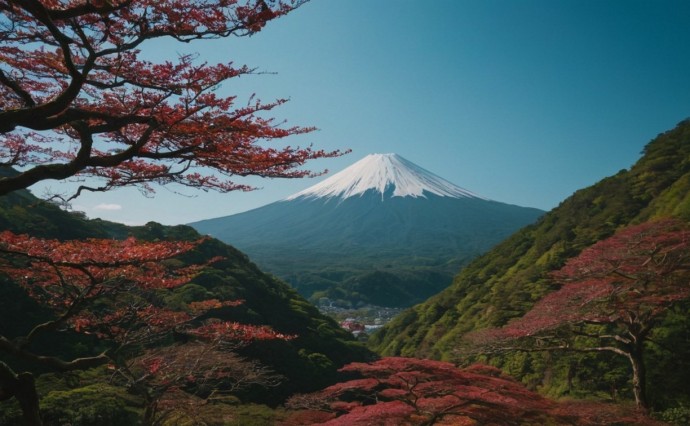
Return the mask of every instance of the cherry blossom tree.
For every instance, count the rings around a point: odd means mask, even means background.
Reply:
[[[146,192],[154,191],[152,184],[175,184],[207,190],[227,191],[252,189],[232,180],[232,176],[303,177],[312,173],[297,168],[309,160],[341,154],[308,148],[271,146],[270,141],[312,131],[309,127],[287,127],[266,114],[286,101],[261,102],[252,97],[243,103],[235,96],[219,96],[215,89],[228,80],[256,72],[254,68],[225,64],[208,64],[196,56],[187,54],[158,63],[146,59],[145,50],[153,40],[165,38],[185,43],[236,36],[254,35],[269,21],[298,8],[305,0],[2,0],[0,24],[0,165],[21,167],[21,173],[0,178],[0,195],[30,186],[45,179],[94,178],[98,184],[84,183],[73,196],[83,191],[103,191],[122,186],[135,186]]]
[[[528,313],[500,328],[483,330],[466,336],[466,340],[483,352],[522,350],[527,351],[565,350],[587,352],[608,352],[626,358],[631,365],[632,387],[636,403],[644,412],[648,407],[646,391],[645,346],[651,342],[651,334],[671,305],[690,298],[690,231],[685,223],[676,220],[666,219],[629,227],[585,250],[552,276],[562,287],[538,301]]]

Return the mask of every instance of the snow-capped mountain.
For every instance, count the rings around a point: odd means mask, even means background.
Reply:
[[[389,196],[414,197],[425,197],[424,193],[455,198],[465,197],[476,198],[483,198],[440,177],[394,153],[387,154],[371,154],[324,181],[288,197],[287,201],[302,198],[316,198],[333,197],[346,198],[363,195],[367,191],[373,190],[383,195],[393,188]]]
[[[518,229],[535,221],[544,211],[492,201],[454,184],[395,154],[372,154],[317,184],[277,202],[243,213],[191,223],[199,232],[213,236],[235,246],[249,255],[262,268],[286,280],[307,297],[341,298],[389,306],[407,306],[421,301],[450,284],[452,276],[467,262],[486,251]]]

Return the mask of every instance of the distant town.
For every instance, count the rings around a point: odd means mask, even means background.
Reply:
[[[390,321],[395,316],[404,310],[404,308],[395,308],[372,305],[367,305],[356,308],[346,308],[336,305],[333,300],[326,297],[321,297],[318,302],[318,308],[324,314],[329,316],[337,321],[341,327],[349,331],[358,339],[365,340],[370,334]]]

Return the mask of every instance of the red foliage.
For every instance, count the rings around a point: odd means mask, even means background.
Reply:
[[[123,344],[132,340],[134,336],[131,332],[134,328],[146,326],[146,334],[161,332],[191,320],[190,315],[184,312],[173,312],[146,302],[119,302],[127,294],[157,289],[177,287],[188,282],[201,269],[201,265],[174,269],[167,266],[164,260],[188,251],[201,242],[142,242],[131,238],[123,241],[90,239],[81,241],[68,241],[48,240],[5,232],[0,233],[0,253],[5,254],[0,259],[0,271],[11,276],[21,284],[32,298],[55,311],[57,318],[49,328],[55,328],[63,324],[70,324],[77,332],[92,333],[117,340]],[[110,308],[94,312],[91,305],[94,301],[108,297]],[[43,327],[34,331],[42,331]]]
[[[506,376],[497,369],[487,366],[475,366],[461,370],[448,362],[391,357],[371,363],[353,363],[341,368],[342,372],[355,373],[364,377],[335,384],[315,394],[293,397],[287,404],[293,408],[325,411],[335,413],[337,417],[323,424],[332,425],[370,425],[432,424],[447,421],[457,424],[476,422],[502,424],[514,424],[517,419],[534,421],[547,418],[550,410],[555,404],[528,390],[518,382]]]
[[[370,364],[353,362],[340,370],[364,377],[341,382],[316,393],[293,396],[288,402],[288,408],[295,410],[282,425],[294,425],[365,426],[372,425],[451,425],[455,426],[540,424],[589,426],[618,424],[655,425],[659,424],[629,406],[577,401],[554,402],[526,389],[523,385],[493,367],[477,364],[462,369],[445,362],[407,358],[384,358]]]
[[[151,303],[152,298],[145,296],[147,292],[177,287],[190,281],[205,265],[195,265],[184,267],[171,267],[165,260],[189,251],[202,241],[168,241],[146,242],[130,238],[124,241],[91,239],[80,241],[68,241],[48,240],[5,232],[0,233],[0,271],[11,276],[23,286],[31,297],[54,310],[58,317],[49,328],[64,324],[70,324],[75,331],[106,337],[123,345],[145,341],[175,329],[180,329],[198,338],[213,341],[247,341],[271,339],[288,339],[293,337],[274,332],[271,328],[218,321],[191,326],[194,320],[209,310],[238,305],[242,301],[227,301],[211,300],[192,302],[186,311],[176,311]],[[101,306],[95,311],[93,304],[98,301]]]
[[[274,374],[254,361],[248,361],[231,352],[223,350],[219,345],[196,342],[182,345],[177,345],[149,350],[143,355],[133,360],[132,364],[144,374],[150,377],[147,381],[149,386],[153,385],[169,387],[174,386],[182,387],[187,384],[198,384],[221,381],[226,381],[229,389],[234,390],[258,383],[269,384],[278,382],[280,377]]]
[[[27,187],[43,179],[65,179],[75,175],[95,177],[103,181],[100,187],[83,187],[79,190],[102,190],[129,185],[152,191],[150,183],[165,184],[176,183],[190,187],[226,191],[252,189],[229,179],[233,176],[303,177],[312,173],[297,168],[308,160],[341,154],[296,147],[272,148],[258,142],[309,132],[313,128],[285,127],[262,114],[282,104],[285,100],[263,103],[250,98],[245,106],[236,105],[236,97],[221,97],[213,91],[223,82],[255,71],[247,66],[235,66],[231,63],[210,65],[189,54],[159,64],[143,59],[147,41],[165,37],[183,42],[251,34],[261,30],[267,22],[298,7],[304,1],[262,0],[124,0],[102,1],[71,0],[2,2],[3,19],[0,26],[0,164],[29,167],[17,176],[0,178],[0,194]]]
[[[54,311],[54,319],[38,324],[24,337],[12,339],[0,335],[0,351],[48,369],[59,371],[85,369],[109,363],[116,372],[130,380],[130,387],[144,397],[149,408],[158,410],[158,403],[170,397],[162,395],[176,385],[193,383],[230,382],[234,386],[253,380],[271,382],[274,377],[250,362],[239,361],[230,353],[221,351],[257,340],[293,338],[266,327],[211,320],[199,321],[215,309],[237,305],[242,302],[213,300],[193,302],[184,310],[172,310],[160,304],[161,293],[188,282],[204,265],[180,267],[181,262],[170,259],[195,247],[202,241],[184,242],[157,242],[102,240],[67,241],[47,240],[2,231],[0,235],[0,272],[9,275],[23,286],[31,297]],[[34,352],[36,337],[42,334],[63,331],[67,328],[106,339],[106,352],[96,355],[88,353],[78,359],[66,360],[54,355],[47,355],[51,348],[37,348],[40,353]],[[14,396],[28,407],[24,398],[26,393],[16,375],[8,365],[0,362],[0,393],[7,398]],[[190,343],[172,348],[159,347],[173,332],[184,336]],[[25,410],[25,418],[39,419],[37,398],[32,397],[33,403]],[[153,346],[133,364],[122,353],[131,354]],[[133,365],[138,362],[146,373],[133,374]],[[148,412],[147,416],[152,418],[158,414]],[[152,386],[160,391],[151,394]]]
[[[266,326],[257,326],[242,324],[234,322],[211,322],[207,324],[188,330],[188,333],[202,338],[220,341],[242,341],[271,340],[275,339],[288,340],[295,338],[296,336],[279,333]]]
[[[323,424],[335,417],[333,413],[317,410],[312,410],[307,409],[296,412],[289,416],[290,417],[279,424],[282,426],[299,426]]]
[[[0,265],[5,272],[18,279],[32,295],[50,305],[70,305],[77,299],[89,298],[120,290],[125,286],[132,285],[144,288],[172,288],[187,282],[199,271],[200,265],[170,271],[162,261],[188,251],[201,242],[143,242],[130,238],[123,241],[91,239],[78,241],[64,241],[43,239],[4,231],[0,235],[0,252],[13,256],[12,262],[6,257],[0,260]]]
[[[690,231],[684,225],[672,220],[664,220],[631,227],[585,250],[552,276],[563,284],[560,289],[544,297],[526,315],[502,328],[486,331],[470,336],[477,342],[487,343],[537,335],[566,325],[579,324],[612,324],[621,327],[624,335],[633,328],[648,332],[655,319],[665,312],[669,305],[690,297],[690,289],[687,285],[687,280],[690,275]]]
[[[0,166],[19,166],[20,172],[0,178],[0,196],[46,179],[91,178],[100,184],[94,187],[81,186],[71,199],[85,190],[101,191],[131,185],[150,192],[153,184],[176,184],[207,190],[228,191],[253,189],[233,181],[233,176],[304,177],[313,173],[298,168],[308,160],[342,154],[297,147],[272,147],[269,142],[314,130],[302,127],[288,127],[265,116],[286,100],[263,103],[251,97],[243,106],[232,96],[219,96],[214,90],[225,81],[255,72],[247,66],[205,63],[192,54],[155,64],[145,58],[149,40],[167,38],[183,42],[249,35],[261,30],[267,22],[300,6],[305,0],[32,0],[0,2]],[[31,296],[56,311],[55,319],[36,326],[27,336],[13,341],[0,335],[0,350],[55,370],[81,369],[117,360],[108,353],[66,361],[50,356],[34,354],[29,348],[36,335],[68,328],[109,338],[115,353],[124,346],[148,345],[174,330],[215,345],[221,342],[292,338],[267,328],[220,322],[199,323],[198,318],[207,311],[238,303],[225,301],[196,302],[181,312],[158,306],[156,293],[187,283],[203,265],[179,268],[167,260],[194,247],[198,242],[154,242],[95,240],[61,242],[5,233],[0,234],[1,270],[19,281]],[[31,396],[19,402],[33,410],[26,422],[40,424],[35,388],[21,390],[19,376],[0,361],[0,394],[3,398]],[[152,362],[151,373],[159,374],[166,366]]]
[[[608,351],[629,358],[633,371],[633,387],[638,404],[644,408],[646,404],[643,356],[644,344],[660,318],[673,303],[690,298],[690,288],[687,284],[690,274],[690,231],[685,223],[668,219],[632,226],[588,248],[551,276],[563,285],[560,289],[544,297],[525,315],[502,328],[485,330],[467,335],[467,340],[485,352],[496,350],[553,350]],[[581,337],[577,341],[572,337]]]
[[[144,420],[146,424],[164,424],[167,417],[184,415],[193,419],[200,406],[216,400],[222,399],[225,395],[250,386],[262,386],[267,387],[279,385],[283,378],[257,362],[242,358],[219,343],[192,342],[186,344],[163,347],[147,350],[144,354],[129,361],[126,367],[120,369],[116,380],[136,392],[143,397],[146,407]]]

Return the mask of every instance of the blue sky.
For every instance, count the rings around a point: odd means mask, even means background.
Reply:
[[[278,119],[286,119],[289,125],[315,125],[320,131],[283,141],[291,145],[309,145],[325,149],[352,149],[352,153],[341,158],[311,162],[309,169],[337,171],[371,153],[395,152],[458,185],[491,199],[549,210],[576,191],[635,163],[646,143],[690,115],[690,1],[589,0],[433,0],[313,0],[295,12],[272,23],[256,36],[187,45],[159,43],[149,53],[152,57],[169,58],[180,52],[197,52],[210,63],[232,61],[276,74],[245,76],[218,89],[223,94],[239,94],[242,100],[254,92],[265,101],[288,96],[292,101],[273,112]],[[276,201],[318,182],[319,178],[300,180],[248,180],[263,189],[249,193],[204,193],[182,188],[162,188],[149,200],[132,189],[81,197],[74,202],[74,208],[92,216],[136,225],[152,221],[176,224],[236,213]]]

